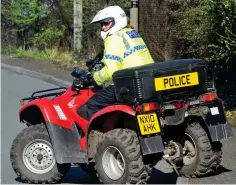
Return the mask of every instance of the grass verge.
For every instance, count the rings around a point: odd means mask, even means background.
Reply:
[[[236,127],[236,110],[231,110],[233,111],[226,111],[226,113],[227,121],[235,127]]]
[[[81,64],[81,61],[74,61],[72,57],[72,52],[66,51],[62,52],[56,49],[44,49],[46,50],[30,49],[26,50],[21,47],[18,48],[14,47],[2,47],[1,50],[2,54],[3,54],[19,58],[27,58],[40,60],[53,63],[58,65],[59,67],[66,68],[70,68],[75,66]]]

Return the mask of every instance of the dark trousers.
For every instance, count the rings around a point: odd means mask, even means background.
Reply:
[[[83,105],[79,108],[78,107],[77,113],[82,117],[87,120],[90,120],[93,115],[100,110],[110,105],[112,105],[116,103],[115,90],[113,85],[111,85],[104,88],[94,95]]]

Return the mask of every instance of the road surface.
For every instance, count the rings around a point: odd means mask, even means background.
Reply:
[[[12,142],[16,135],[26,126],[18,122],[18,111],[20,107],[19,99],[23,97],[30,96],[32,92],[39,90],[57,87],[60,85],[70,84],[62,80],[57,80],[50,76],[46,76],[39,73],[32,72],[21,68],[11,67],[2,64],[1,73],[2,90],[1,93],[2,103],[1,122],[2,120],[1,129],[1,143],[2,141],[1,150],[1,184],[15,184],[22,183],[12,169],[9,157],[9,153]],[[182,184],[186,183],[197,184],[219,184],[217,183],[228,184],[236,183],[236,137],[233,138],[224,142],[223,143],[223,158],[222,165],[217,175],[198,179],[190,179],[178,178],[169,165],[163,161],[159,162],[153,172],[149,183],[156,184]],[[90,184],[95,182],[90,178],[78,167],[73,167],[66,176],[62,183],[71,184]],[[3,63],[7,63],[7,57],[1,59]],[[236,136],[236,132],[234,128],[234,133]]]

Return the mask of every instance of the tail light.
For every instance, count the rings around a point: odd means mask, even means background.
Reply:
[[[154,111],[158,109],[159,108],[157,103],[153,102],[154,103],[147,103],[140,105],[139,104],[136,108],[136,111],[140,112],[143,111],[143,112]]]
[[[150,111],[154,111],[158,109],[158,107],[157,103],[146,103],[148,104],[144,104],[143,107],[143,111],[145,112]]]
[[[207,93],[200,96],[200,102],[207,102],[212,101],[218,98],[217,93],[213,92],[215,93]]]

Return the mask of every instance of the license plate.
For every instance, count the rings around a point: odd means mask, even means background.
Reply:
[[[192,72],[194,73],[188,73],[177,75],[163,77],[157,78],[155,78],[155,87],[156,91],[159,91],[173,89],[184,87],[192,86],[197,85],[199,84],[198,73],[196,72]]]
[[[151,134],[158,133],[160,132],[160,128],[159,123],[157,117],[155,113],[151,113],[149,114],[145,114],[137,115],[138,122],[140,130],[142,135],[146,135]]]

